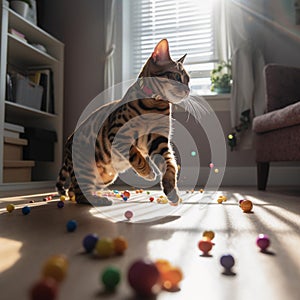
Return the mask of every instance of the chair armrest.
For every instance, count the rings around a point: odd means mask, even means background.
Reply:
[[[266,91],[266,98],[267,112],[282,108],[286,106],[294,103],[300,101],[300,68],[281,65],[275,64],[269,64],[265,66],[264,71]]]

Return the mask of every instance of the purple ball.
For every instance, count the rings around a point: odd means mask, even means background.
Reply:
[[[87,252],[89,253],[93,251],[98,240],[99,239],[97,234],[88,234],[83,240],[82,244],[86,251]]]
[[[155,295],[159,290],[160,286],[159,284],[160,274],[155,264],[149,260],[144,260],[136,260],[131,266],[128,271],[128,281],[130,285],[138,295],[143,296],[148,296]]]
[[[57,204],[58,209],[59,208],[63,208],[64,206],[64,202],[62,201],[58,201]]]
[[[229,254],[221,256],[220,260],[220,264],[227,270],[229,270],[234,266],[235,262],[235,261],[232,255]]]
[[[270,245],[270,240],[268,236],[269,235],[263,234],[259,234],[256,241],[257,246],[263,251],[265,251]]]

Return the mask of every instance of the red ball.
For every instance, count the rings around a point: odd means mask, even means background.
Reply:
[[[128,200],[130,197],[130,192],[127,190],[126,190],[123,192],[123,196],[127,197]]]
[[[210,239],[202,238],[204,239],[200,240],[198,244],[198,248],[202,251],[204,255],[207,255],[208,253],[212,248],[214,244],[215,243],[212,243]]]
[[[151,196],[149,199],[151,203],[152,202],[154,201],[154,197]]]
[[[159,291],[161,286],[160,283],[160,274],[158,269],[156,265],[152,261],[148,260],[136,260],[131,266],[128,271],[128,281],[130,285],[139,296],[149,296],[157,294]]]
[[[50,278],[44,278],[33,285],[35,286],[32,287],[30,292],[31,300],[42,300],[40,299],[47,300],[53,300],[57,298],[58,291],[58,287],[57,283],[54,279]]]

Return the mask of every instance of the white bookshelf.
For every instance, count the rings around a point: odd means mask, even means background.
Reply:
[[[47,187],[53,187],[59,171],[62,161],[62,153],[63,143],[62,139],[63,113],[63,77],[64,55],[64,44],[37,26],[31,23],[10,9],[7,1],[0,0],[1,25],[0,70],[0,190],[33,189]],[[4,145],[3,141],[4,127],[4,122],[16,124],[26,127],[32,127],[45,129],[57,132],[57,141],[54,145],[54,162],[36,162],[34,173],[35,175],[34,181],[19,183],[3,183],[3,151]],[[55,111],[53,114],[5,100],[6,76],[8,66],[14,66],[24,71],[29,67],[47,67],[51,68],[53,72],[54,94],[54,103]],[[21,40],[17,38],[8,31],[12,28],[25,35],[27,42]],[[31,45],[33,44],[43,44],[48,52],[44,52]]]

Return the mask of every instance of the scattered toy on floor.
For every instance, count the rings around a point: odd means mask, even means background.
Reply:
[[[257,247],[258,246],[261,250],[262,252],[266,252],[267,249],[270,245],[270,240],[268,236],[269,235],[263,234],[259,234],[256,240]]]
[[[113,266],[109,266],[105,268],[101,275],[101,280],[106,290],[110,291],[114,291],[118,284],[120,283],[121,279],[121,273],[119,269]]]
[[[77,228],[77,221],[75,220],[69,220],[66,225],[67,231],[70,232],[74,232]]]

